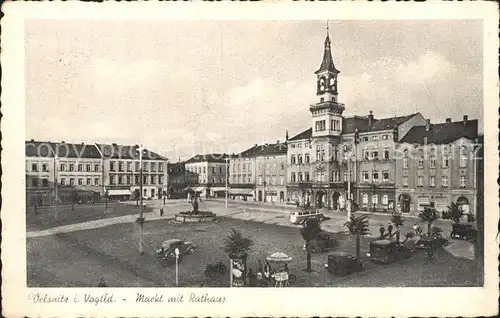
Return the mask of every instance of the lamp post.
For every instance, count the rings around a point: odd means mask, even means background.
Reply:
[[[143,152],[145,148],[141,145],[139,145],[137,149],[139,153],[139,157],[140,185],[140,215],[136,220],[140,227],[139,247],[139,251],[142,256],[144,254],[143,243],[143,226],[145,219],[143,216],[143,169],[142,160]]]
[[[225,169],[226,174],[225,179],[225,189],[226,187],[225,196],[225,207],[227,210],[228,206],[228,178],[229,162],[230,158],[228,157],[226,158],[225,159],[226,165]]]
[[[58,218],[58,189],[57,170],[57,161],[58,157],[56,153],[54,151],[54,160],[53,164],[54,172],[54,216],[57,221]]]
[[[178,267],[179,253],[179,249],[177,248],[175,248],[174,253],[175,251],[176,265],[176,274],[175,279],[176,287],[178,287]]]
[[[347,220],[350,220],[351,216],[351,155],[350,157],[349,155],[347,165],[348,163],[348,172],[347,177],[348,175],[347,186]]]

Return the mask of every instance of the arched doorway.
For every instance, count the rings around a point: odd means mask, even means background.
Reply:
[[[410,212],[411,202],[411,197],[407,194],[401,194],[398,199],[398,200],[400,203],[401,208],[401,212],[405,213],[409,213]]]
[[[279,199],[282,204],[285,200],[284,191],[280,191],[280,195]]]
[[[260,201],[261,203],[262,199],[262,192],[260,189],[258,192],[258,201]]]
[[[319,192],[316,192],[315,203],[316,201],[316,208],[323,208],[325,205],[325,196],[326,196],[325,192],[321,191],[317,191]]]
[[[339,201],[340,193],[338,192],[334,192],[332,196],[332,206],[333,210],[338,210],[339,208]]]
[[[470,208],[468,199],[466,197],[462,196],[458,198],[456,203],[457,203],[463,212],[465,214],[469,214],[469,208]]]

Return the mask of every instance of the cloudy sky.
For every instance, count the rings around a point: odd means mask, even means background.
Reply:
[[[152,22],[122,21],[108,22],[29,20],[26,25],[26,89],[27,139],[75,142],[113,142],[129,144],[142,143],[148,148],[168,156],[171,160],[186,159],[198,152],[239,152],[257,143],[283,140],[288,128],[291,137],[312,125],[308,107],[317,100],[315,93],[316,79],[314,72],[320,65],[326,32],[325,21],[159,21]],[[459,121],[464,114],[482,121],[483,109],[482,25],[480,21],[466,20],[442,21],[330,21],[330,35],[335,66],[341,71],[339,78],[339,101],[346,104],[344,115],[367,115],[370,109],[376,118],[420,112],[433,122],[444,121],[447,116]]]

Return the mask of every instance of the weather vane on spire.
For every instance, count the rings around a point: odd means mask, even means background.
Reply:
[[[329,20],[327,20],[326,23],[326,28],[328,34],[329,31]]]

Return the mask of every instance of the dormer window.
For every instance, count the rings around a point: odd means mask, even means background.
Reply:
[[[320,102],[324,102],[324,98],[322,96],[320,99]]]

